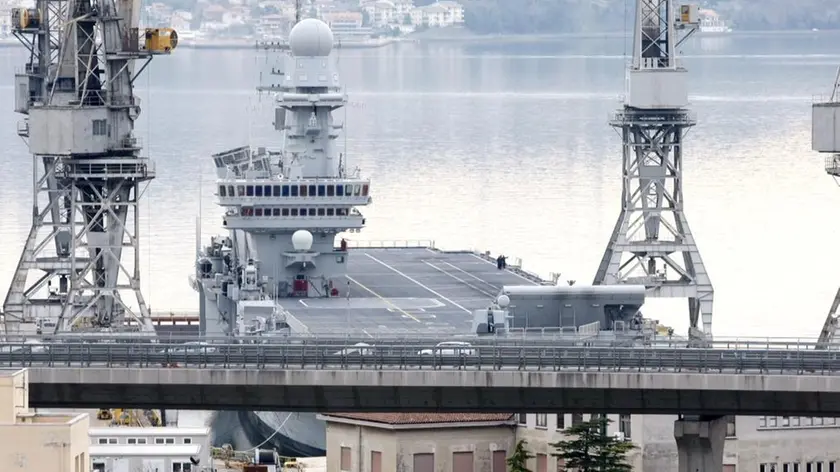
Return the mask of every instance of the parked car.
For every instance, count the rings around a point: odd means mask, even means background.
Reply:
[[[363,342],[359,342],[350,347],[345,348],[333,353],[333,355],[348,356],[358,355],[362,356],[366,356],[373,355],[374,351],[373,346]]]
[[[418,354],[422,356],[429,356],[433,355],[446,356],[472,356],[477,353],[470,343],[457,341],[440,342],[433,348],[421,349]]]

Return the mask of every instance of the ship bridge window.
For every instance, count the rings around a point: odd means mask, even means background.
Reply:
[[[360,195],[361,187],[359,184],[355,184],[353,188],[353,194],[354,196],[358,196]]]
[[[335,196],[335,186],[333,185],[327,185],[327,195],[328,197]]]
[[[282,188],[282,196],[284,197],[288,197],[289,195],[289,186],[287,185],[283,185]]]
[[[107,133],[107,120],[92,120],[92,132],[94,136],[105,136]]]
[[[255,186],[255,196],[258,197],[262,197],[263,195],[263,186],[259,185]]]
[[[318,185],[318,196],[322,196],[320,197],[326,196],[326,186],[324,185]]]
[[[299,196],[299,190],[298,192],[299,187],[296,185],[292,185],[290,189],[292,198],[293,197],[295,197]]]
[[[255,213],[255,217],[256,215],[258,217],[263,216],[263,209],[258,207],[254,209]]]
[[[252,185],[248,185],[247,187],[246,185],[246,196],[251,197],[255,196],[254,195],[254,189]]]
[[[240,185],[238,186],[237,187],[237,196],[241,197],[245,196],[245,186],[241,185]]]
[[[280,216],[280,209],[278,208],[273,208],[272,211],[272,215],[276,217],[279,216]]]
[[[332,208],[327,208],[326,211],[326,215],[329,216],[334,216],[334,209]]]
[[[281,196],[281,188],[279,185],[275,185],[274,187],[273,185],[273,193],[272,191],[273,196]]]
[[[324,216],[325,214],[325,209],[323,208],[318,208],[317,211],[317,215],[320,216]]]
[[[281,211],[281,215],[284,216],[289,216],[289,209],[287,208],[282,208]]]
[[[219,196],[222,197],[226,197],[226,186],[222,185],[220,185],[219,188]]]
[[[297,208],[293,208],[289,211],[291,211],[291,216],[298,216],[298,210]]]
[[[228,196],[230,197],[234,197],[235,195],[235,190],[234,186],[230,185],[228,187]]]
[[[307,214],[307,209],[305,208],[301,208],[299,212],[300,216],[306,216]]]
[[[363,186],[362,184],[362,196],[368,196],[368,192],[369,188],[368,184],[364,184]]]
[[[309,185],[308,192],[309,196],[316,196],[317,194],[316,185]]]
[[[248,217],[253,216],[253,208],[251,207],[242,207],[241,213],[243,217]]]
[[[336,209],[336,215],[339,216],[347,216],[348,214],[348,209],[346,208],[340,208]]]
[[[263,195],[267,197],[273,196],[272,195],[272,186],[268,185],[267,185],[263,187]]]
[[[306,197],[307,195],[307,186],[305,185],[301,185],[300,188],[300,196],[302,197]]]
[[[344,196],[344,186],[342,185],[336,185],[336,196]]]
[[[311,216],[316,216],[316,209],[314,208],[309,208],[308,211],[308,215]]]

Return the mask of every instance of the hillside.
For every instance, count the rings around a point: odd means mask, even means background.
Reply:
[[[469,29],[477,33],[546,33],[615,31],[623,29],[624,21],[632,22],[634,0],[460,0],[465,6],[465,20]],[[739,30],[840,29],[840,0],[715,0],[703,2],[702,7],[715,9],[729,23]],[[415,0],[419,4],[430,3],[430,0]]]

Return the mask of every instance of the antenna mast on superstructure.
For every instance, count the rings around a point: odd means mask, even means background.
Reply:
[[[638,284],[647,286],[649,297],[688,298],[689,306],[690,335],[695,339],[711,336],[712,322],[713,288],[684,213],[682,144],[685,132],[697,122],[688,109],[687,70],[682,67],[677,56],[677,47],[697,29],[699,22],[697,5],[683,5],[675,8],[671,0],[637,0],[632,61],[627,72],[627,89],[623,108],[616,112],[609,124],[621,131],[623,146],[622,164],[623,176],[621,212],[595,277],[593,284]],[[702,334],[697,324],[702,320]]]
[[[837,180],[840,176],[840,70],[839,68],[832,89],[827,98],[816,100],[812,107],[812,150],[827,154],[825,160],[825,167],[826,173],[832,176]],[[840,307],[840,289],[838,289],[829,311],[818,339],[818,347],[825,348],[834,341],[839,322],[837,312]]]
[[[133,93],[133,83],[155,54],[168,54],[177,46],[177,33],[167,28],[138,30],[140,0],[36,0],[35,8],[16,8],[12,13],[12,32],[31,53],[24,72],[15,76],[15,111],[26,116],[17,128],[33,156],[33,223],[4,304],[7,325],[47,320],[55,321],[55,332],[87,326],[94,329],[119,330],[128,327],[152,330],[151,317],[140,290],[139,211],[140,187],[154,178],[154,167],[148,158],[140,156],[141,144],[132,132],[141,108]],[[125,295],[136,298],[136,309],[130,307]],[[143,61],[136,73],[132,64],[137,60]],[[133,256],[133,263],[126,267],[123,261]]]

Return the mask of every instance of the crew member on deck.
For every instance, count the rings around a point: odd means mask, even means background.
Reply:
[[[340,250],[343,252],[347,251],[347,243],[346,239],[342,238],[340,244]]]

